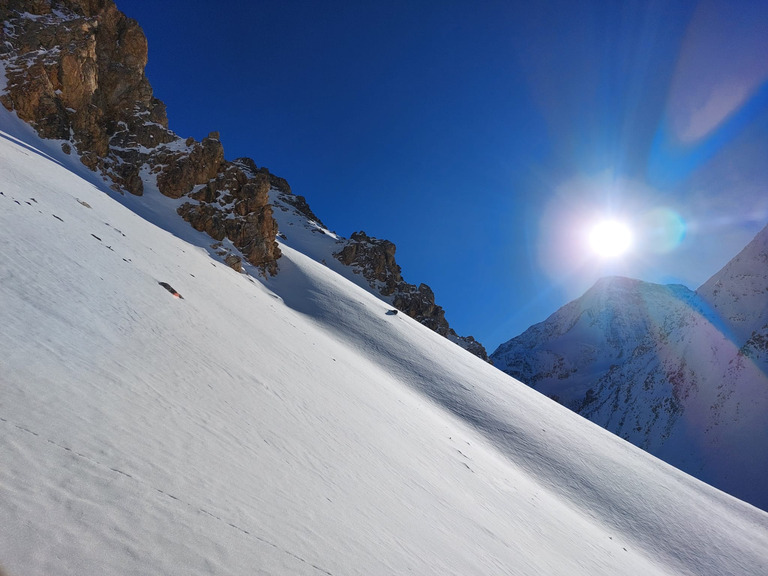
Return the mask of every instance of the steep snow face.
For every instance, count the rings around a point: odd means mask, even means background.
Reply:
[[[702,299],[712,307],[714,312],[731,332],[737,341],[745,342],[755,333],[765,334],[768,327],[768,227],[766,227],[736,256],[697,290]]]
[[[768,496],[763,479],[768,471],[768,385],[765,341],[756,336],[749,342],[734,340],[715,308],[683,286],[662,286],[621,278],[602,279],[582,297],[570,303],[547,319],[502,346],[491,356],[498,367],[596,423],[670,463],[738,497],[768,510]]]
[[[768,515],[664,464],[546,399],[407,317],[387,315],[387,305],[327,267],[286,244],[279,276],[259,282],[252,267],[239,275],[202,249],[211,239],[184,226],[185,241],[153,225],[119,204],[107,189],[89,184],[38,152],[41,142],[17,143],[2,133],[0,137],[0,426],[0,515],[3,519],[0,560],[9,574],[420,574],[703,575],[762,574],[768,562]],[[184,298],[176,298],[159,283],[167,283]],[[161,203],[150,214],[161,220]],[[168,221],[179,221],[169,204]]]

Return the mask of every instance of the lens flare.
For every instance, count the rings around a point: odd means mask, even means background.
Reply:
[[[659,207],[648,212],[640,219],[640,226],[643,233],[642,243],[643,249],[651,253],[662,254],[668,253],[677,248],[685,237],[687,226],[681,215],[673,209],[665,207]]]

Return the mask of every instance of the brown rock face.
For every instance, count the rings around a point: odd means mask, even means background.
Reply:
[[[248,262],[275,274],[280,251],[274,239],[277,231],[264,186],[290,189],[284,180],[268,174],[257,180],[257,170],[248,173],[239,167],[246,159],[240,159],[238,164],[227,162],[217,132],[197,143],[194,139],[182,140],[169,129],[164,103],[155,98],[144,72],[148,55],[146,38],[138,23],[122,14],[111,0],[0,0],[0,17],[5,25],[0,29],[0,57],[5,63],[8,90],[0,96],[1,103],[35,128],[41,137],[62,140],[62,150],[69,154],[74,148],[85,165],[112,180],[115,189],[141,196],[146,186],[155,186],[162,194],[177,199],[188,195],[197,202],[186,202],[178,210],[192,225],[217,239],[230,238]],[[237,201],[233,207],[218,200],[229,196]]]
[[[167,129],[167,120],[162,104],[153,97],[151,87],[144,74],[147,57],[147,41],[138,24],[120,13],[111,0],[22,2],[11,0],[0,4],[0,14],[6,23],[2,36],[0,54],[7,62],[8,89],[1,99],[6,108],[16,111],[19,117],[33,125],[42,137],[71,141],[89,167],[107,172],[116,159],[110,157],[110,138],[121,129],[140,133],[148,118],[160,125],[158,144],[171,141],[174,137]],[[38,18],[25,17],[24,12],[42,16]]]
[[[208,138],[204,139],[202,143],[195,142],[188,152],[171,155],[164,159],[167,166],[158,176],[157,181],[158,188],[163,194],[172,198],[179,198],[191,192],[195,185],[208,182],[216,177],[219,172],[224,168],[224,156],[223,147],[218,139]]]
[[[457,335],[447,322],[443,308],[435,303],[435,296],[430,287],[422,283],[418,287],[403,280],[400,268],[395,259],[396,246],[391,241],[372,238],[361,231],[352,234],[347,244],[334,255],[343,264],[356,267],[368,281],[371,287],[384,296],[392,296],[393,306],[439,334],[455,342],[480,358],[489,361],[487,353],[483,346],[471,336],[463,337]]]
[[[335,256],[345,265],[358,265],[364,272],[365,277],[371,282],[375,282],[380,286],[379,290],[382,295],[389,296],[403,283],[400,268],[394,258],[396,247],[392,242],[369,237],[362,231],[351,234],[350,242]]]
[[[277,273],[277,259],[281,253],[274,240],[277,233],[277,225],[272,216],[272,209],[268,202],[268,194],[271,186],[269,176],[262,172],[254,174],[241,165],[228,162],[224,169],[197,191],[188,196],[194,201],[182,203],[177,212],[196,229],[205,232],[217,240],[229,239],[241,252],[246,260],[250,262],[259,261],[264,269],[271,274]]]

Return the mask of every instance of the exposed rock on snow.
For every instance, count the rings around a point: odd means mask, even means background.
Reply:
[[[158,284],[167,290],[173,296],[177,298],[183,299],[183,298],[171,285],[166,282],[160,282]]]
[[[191,201],[187,201],[178,207],[177,212],[196,229],[205,232],[218,241],[229,238],[250,263],[263,261],[266,254],[279,254],[279,249],[273,240],[278,232],[269,201],[270,179],[263,173],[251,173],[236,163],[228,163],[220,168],[220,172],[205,184],[189,195]],[[263,265],[272,275],[277,272],[277,261],[273,259]]]
[[[355,264],[369,281],[377,284],[379,291],[382,295],[388,296],[394,293],[398,285],[402,283],[401,270],[395,259],[396,245],[390,241],[373,238],[361,231],[352,233],[348,242],[339,252],[334,255],[339,261],[348,266]]]

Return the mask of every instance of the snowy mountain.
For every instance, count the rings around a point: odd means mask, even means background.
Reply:
[[[768,509],[768,493],[764,480],[768,472],[768,268],[768,227],[737,256],[694,293],[681,285],[661,286],[624,278],[607,278],[539,324],[499,347],[492,355],[495,366],[596,423],[690,474],[764,509]]]
[[[664,463],[551,401],[450,342],[473,348],[472,341],[453,335],[427,287],[405,284],[394,260],[394,245],[360,233],[347,240],[328,230],[286,182],[247,159],[225,160],[217,133],[197,142],[174,134],[144,75],[146,42],[137,23],[124,17],[110,0],[0,0],[0,237],[0,563],[10,576],[134,574],[331,574],[762,575],[768,565],[768,514]]]
[[[531,327],[523,335],[500,346],[492,355],[496,366],[573,409],[578,409],[592,393],[587,394],[594,382],[628,359],[627,350],[634,351],[651,331],[669,330],[670,325],[677,324],[695,300],[695,294],[683,286],[662,286],[622,277],[608,277],[600,280],[580,298],[566,305],[544,322]]]
[[[236,273],[210,247],[210,237],[191,228],[176,215],[174,201],[150,189],[141,197],[119,194],[81,167],[54,142],[38,140],[29,127],[5,111],[0,112],[0,431],[0,561],[11,576],[52,574],[568,574],[701,574],[705,575],[764,574],[768,561],[768,515],[667,465],[534,392],[405,315],[390,315],[389,306],[334,270],[341,262],[320,262],[283,242],[280,274],[267,278],[249,263]],[[319,232],[314,235],[330,245],[336,239]]]

